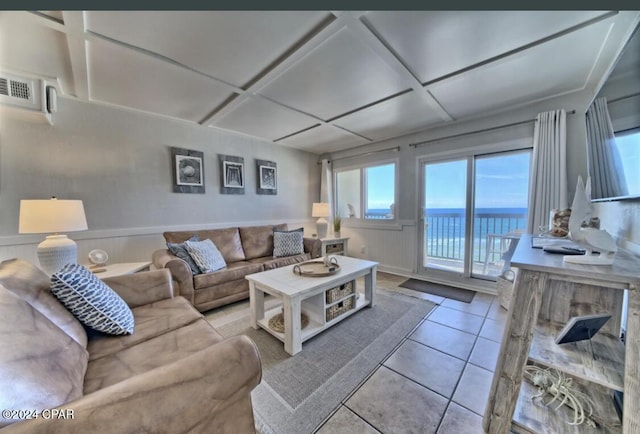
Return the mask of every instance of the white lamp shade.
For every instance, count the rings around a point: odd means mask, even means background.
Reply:
[[[36,233],[54,233],[79,231],[88,229],[87,223],[82,201],[80,200],[64,200],[51,199],[47,200],[20,200],[19,233],[23,234]]]
[[[312,217],[329,217],[330,215],[330,208],[328,203],[313,203],[312,210]]]

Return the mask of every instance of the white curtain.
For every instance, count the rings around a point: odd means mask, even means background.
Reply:
[[[332,221],[334,215],[333,192],[333,175],[331,161],[328,159],[324,159],[320,162],[322,163],[321,175],[321,179],[320,202],[328,203],[330,211],[330,217],[326,220]]]
[[[589,149],[589,172],[591,176],[592,198],[614,197],[621,196],[628,194],[621,157],[615,143],[615,137],[605,97],[600,97],[595,100],[588,110],[586,119],[587,131],[587,142]]]
[[[532,233],[537,233],[540,226],[547,228],[549,220],[549,214],[552,209],[566,209],[568,204],[567,195],[566,146],[566,111],[561,109],[538,114],[534,132],[533,155],[530,190],[528,231]]]

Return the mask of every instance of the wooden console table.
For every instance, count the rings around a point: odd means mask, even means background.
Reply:
[[[531,247],[531,235],[523,235],[510,263],[519,269],[509,310],[506,328],[483,421],[484,431],[492,434],[561,432],[566,433],[613,433],[634,434],[640,431],[640,259],[625,251],[618,251],[613,266],[594,266],[564,263],[562,255],[547,253]],[[527,362],[557,369],[581,384],[595,402],[594,411],[600,423],[597,428],[569,425],[553,405],[544,407],[530,398],[538,391],[522,377]],[[554,338],[570,317],[608,312],[613,316],[592,340],[560,345],[555,344]],[[617,337],[621,321],[623,292],[628,289],[628,316],[624,346]],[[611,397],[614,390],[624,391],[623,423],[621,428]]]

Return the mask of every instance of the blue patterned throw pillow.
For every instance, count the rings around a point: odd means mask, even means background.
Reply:
[[[303,227],[295,230],[287,231],[274,230],[274,251],[273,256],[276,257],[292,256],[304,253],[303,234]]]
[[[109,334],[118,335],[132,334],[134,330],[134,317],[129,307],[121,297],[84,266],[77,264],[67,264],[62,269],[51,276],[51,291],[79,321],[95,330]]]
[[[226,267],[226,263],[222,255],[213,242],[209,238],[202,241],[186,241],[185,244],[186,248],[190,255],[201,270],[206,273],[218,270]]]
[[[201,274],[203,272],[201,270],[190,255],[186,248],[186,245],[183,243],[171,243],[167,242],[167,247],[173,254],[179,258],[184,260],[188,264],[191,269],[193,275]],[[197,235],[193,235],[188,241],[199,241],[199,237]]]

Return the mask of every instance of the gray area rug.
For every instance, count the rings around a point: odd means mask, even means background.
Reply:
[[[463,302],[470,303],[473,299],[476,293],[477,292],[449,286],[416,279],[409,279],[399,285],[402,287],[447,298]]]
[[[383,362],[386,358],[432,309],[436,305],[428,301],[378,289],[376,293],[376,307],[363,309],[303,344],[302,352],[290,357],[284,350],[283,344],[263,330],[254,330],[249,325],[249,315],[216,328],[225,337],[244,334],[253,339],[259,349],[263,366],[263,380],[252,393],[252,398],[257,429],[264,434],[297,434],[312,433],[339,404],[347,396]]]

